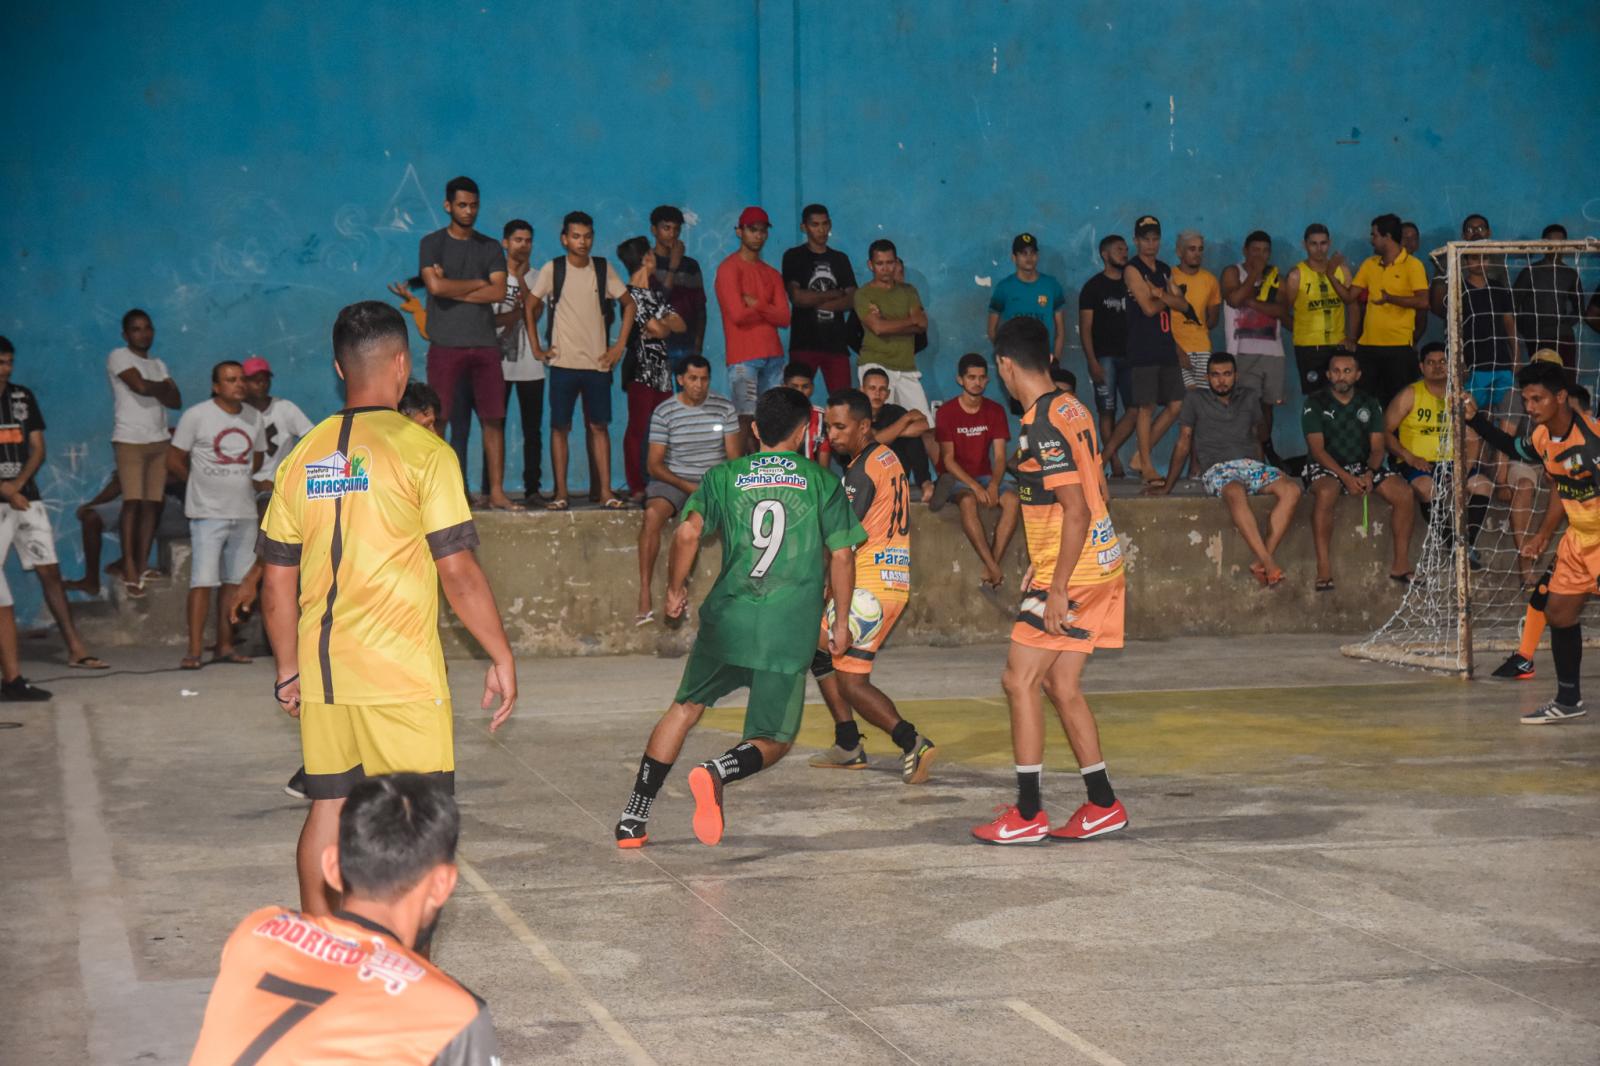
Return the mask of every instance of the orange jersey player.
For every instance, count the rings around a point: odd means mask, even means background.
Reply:
[[[895,451],[873,438],[871,400],[857,389],[832,393],[826,412],[830,448],[847,463],[843,484],[850,502],[868,537],[855,550],[855,587],[848,606],[830,600],[829,619],[839,610],[848,610],[852,645],[838,656],[826,650],[829,622],[825,620],[819,648],[813,662],[813,673],[835,722],[835,745],[809,760],[812,767],[858,769],[868,764],[853,711],[889,735],[901,752],[902,778],[908,783],[924,783],[937,753],[935,745],[901,717],[892,699],[870,681],[875,660],[906,605],[910,595],[909,481]]]
[[[993,821],[973,828],[974,837],[989,844],[1041,843],[1047,839],[1084,840],[1126,827],[1127,814],[1111,788],[1099,744],[1097,725],[1081,690],[1081,674],[1094,650],[1123,646],[1124,577],[1120,545],[1108,513],[1094,417],[1070,392],[1059,391],[1051,376],[1046,330],[1037,320],[1019,317],[1002,324],[995,337],[997,367],[1009,393],[1023,405],[1020,457],[1016,468],[1024,527],[1034,571],[1025,587],[1002,683],[1010,703],[1018,798]],[[1089,798],[1066,823],[1052,830],[1042,802],[1041,783],[1044,736],[1041,688],[1055,706],[1080,767]]]
[[[338,845],[326,848],[321,858],[329,881],[343,886],[344,907],[330,916],[314,916],[283,908],[265,908],[249,915],[228,939],[190,1066],[247,1062],[267,1066],[320,1062],[462,1066],[498,1064],[493,1022],[485,1005],[420,954],[456,882],[455,849],[459,831],[459,811],[445,786],[420,774],[400,773],[363,782],[353,789],[341,810]]]

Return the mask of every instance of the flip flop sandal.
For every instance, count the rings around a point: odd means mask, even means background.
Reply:
[[[203,664],[199,658],[195,657],[184,657],[180,663],[180,669],[185,670],[197,671],[201,669]]]
[[[601,505],[604,509],[611,510],[622,510],[627,506],[623,499],[614,496],[604,501]]]
[[[91,655],[86,655],[68,662],[70,668],[89,670],[106,670],[110,668],[109,664]]]
[[[1333,579],[1317,579],[1315,583],[1315,590],[1319,592],[1333,591],[1335,587]]]
[[[634,625],[637,627],[643,627],[653,622],[655,618],[655,612],[652,610],[634,616]]]
[[[545,504],[545,510],[553,512],[563,512],[570,510],[570,501],[566,498],[555,498]]]
[[[253,663],[253,658],[236,651],[224,655],[218,654],[212,661],[218,663],[244,665]]]
[[[1389,579],[1395,582],[1408,585],[1412,583],[1414,571],[1409,571],[1403,574],[1389,574]]]

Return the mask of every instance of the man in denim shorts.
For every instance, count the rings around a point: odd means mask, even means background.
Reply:
[[[1273,556],[1287,531],[1302,490],[1299,485],[1262,460],[1260,432],[1262,418],[1258,393],[1235,385],[1236,365],[1231,353],[1214,353],[1207,368],[1208,388],[1188,391],[1179,416],[1180,433],[1164,484],[1154,490],[1162,495],[1171,491],[1193,448],[1197,456],[1203,484],[1208,495],[1220,497],[1255,560],[1249,570],[1263,586],[1276,587],[1285,577]],[[1271,495],[1276,499],[1264,537],[1248,502],[1250,495]]]

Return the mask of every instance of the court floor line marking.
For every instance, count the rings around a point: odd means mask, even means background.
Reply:
[[[692,887],[686,880],[664,866],[646,851],[641,848],[639,857],[654,867],[665,877],[685,891],[714,914],[842,1011],[908,1062],[921,1066],[919,1061],[853,1009],[792,963],[777,951]],[[492,737],[491,742],[525,770],[555,792],[592,822],[604,829],[611,825],[591,811],[498,739]]]
[[[1009,999],[1001,1002],[1009,1009],[1045,1032],[1051,1035],[1101,1066],[1126,1066],[1123,1062],[1020,999]]]
[[[629,1061],[637,1066],[656,1066],[655,1061],[606,1007],[593,997],[578,979],[482,876],[473,865],[458,853],[457,866],[462,874],[478,893],[484,897],[497,917],[528,950],[544,969],[566,986],[583,1008],[625,1055]]]
[[[1573,1012],[1549,1003],[1512,986],[1436,957],[1419,948],[1404,944],[1373,930],[1323,911],[1233,872],[1211,864],[1169,846],[1151,840],[1138,840],[1141,846],[1158,851],[1215,874],[1237,882],[1257,892],[1326,921],[1374,940],[1403,953],[1411,955],[1456,974],[1477,980],[1592,1028],[1600,1029],[1600,1024],[1588,1020]]]

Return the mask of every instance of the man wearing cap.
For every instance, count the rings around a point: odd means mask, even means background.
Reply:
[[[741,246],[718,266],[714,286],[723,323],[729,391],[740,420],[746,452],[754,450],[750,431],[759,395],[782,384],[785,355],[778,329],[789,326],[791,312],[780,273],[761,259],[761,252],[770,231],[770,220],[765,210],[753,205],[742,211],[736,229]]]
[[[1141,474],[1148,486],[1164,482],[1154,469],[1151,451],[1177,418],[1186,394],[1170,320],[1190,310],[1186,296],[1175,286],[1171,267],[1157,258],[1161,240],[1161,224],[1154,215],[1143,215],[1135,223],[1136,256],[1129,260],[1123,276],[1132,302],[1127,311],[1128,330],[1126,359],[1131,379],[1131,395],[1136,412],[1137,456],[1129,466]],[[1127,428],[1123,425],[1107,446],[1112,453],[1128,438]],[[1157,405],[1163,408],[1159,418],[1153,413]]]
[[[261,414],[264,447],[262,465],[253,477],[260,503],[270,495],[277,466],[298,440],[312,429],[313,425],[303,411],[292,401],[271,395],[273,372],[268,360],[259,356],[250,356],[242,364],[246,387],[245,402]]]
[[[1065,340],[1066,315],[1064,292],[1056,278],[1038,271],[1039,251],[1038,241],[1032,233],[1024,232],[1013,238],[1012,257],[1016,271],[995,285],[990,299],[987,326],[987,335],[992,344],[999,324],[1016,317],[1032,317],[1046,326],[1052,361],[1060,364]]]

